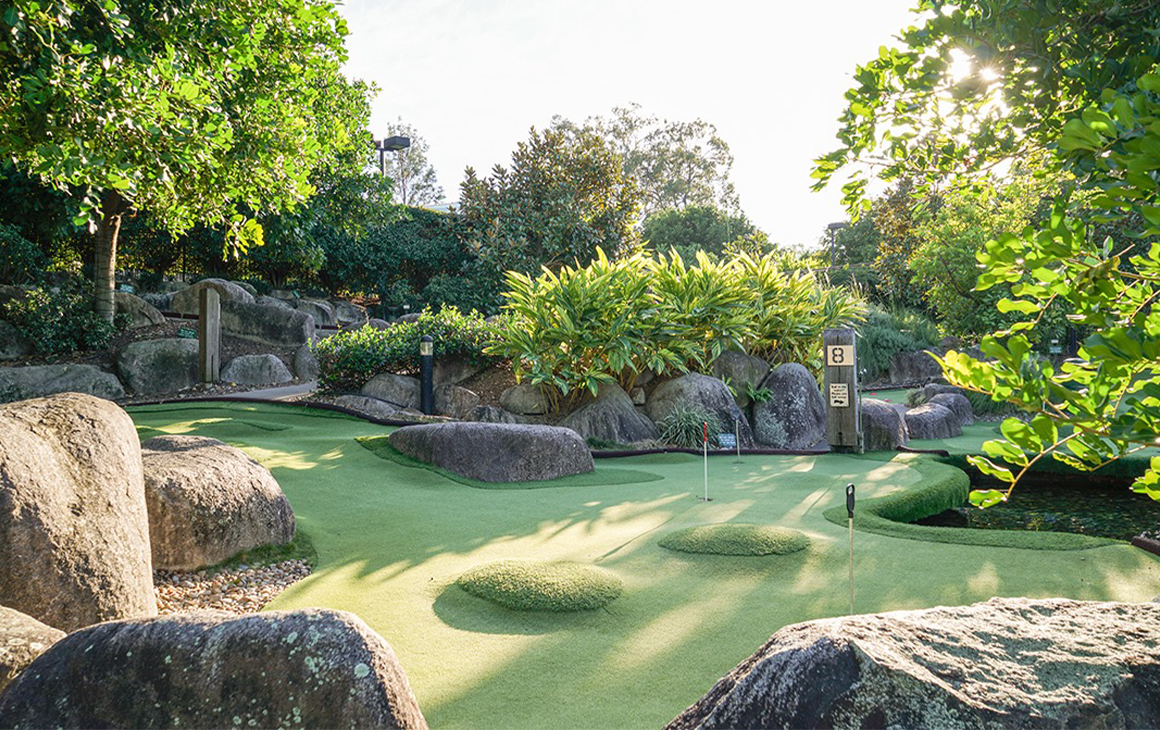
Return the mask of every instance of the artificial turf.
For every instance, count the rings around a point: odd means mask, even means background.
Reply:
[[[657,542],[661,547],[678,552],[732,556],[784,555],[806,549],[809,544],[809,538],[799,531],[772,525],[758,525],[742,523],[724,523],[722,524],[693,526],[671,532]]]
[[[503,560],[476,567],[459,577],[455,584],[470,594],[516,611],[543,611],[560,612],[587,611],[602,608],[618,597],[623,589],[623,582],[612,572],[596,566],[563,561]]]
[[[378,457],[353,439],[388,433],[390,429],[331,414],[279,405],[190,404],[131,408],[137,424],[165,433],[197,433],[234,443],[272,470],[294,507],[299,527],[311,540],[318,557],[315,573],[279,596],[270,609],[322,606],[353,611],[388,640],[399,657],[429,723],[436,728],[655,728],[664,725],[785,624],[843,614],[846,610],[847,530],[822,514],[844,504],[843,486],[853,481],[864,500],[902,492],[928,479],[912,457],[801,456],[717,457],[710,460],[710,502],[702,501],[702,463],[696,456],[665,454],[597,462],[596,475],[611,467],[652,473],[661,479],[642,483],[512,490],[475,490],[427,469],[409,468]],[[1160,595],[1160,562],[1123,542],[1084,550],[1038,550],[929,542],[859,531],[855,533],[856,612],[869,612],[971,603],[998,595],[1141,601]],[[458,577],[478,566],[515,558],[597,565],[621,579],[624,592],[604,609],[572,613],[516,612],[471,595],[454,584]],[[776,525],[801,531],[811,540],[808,549],[775,558],[684,554],[662,549],[657,542],[666,534],[688,526],[732,522]]]

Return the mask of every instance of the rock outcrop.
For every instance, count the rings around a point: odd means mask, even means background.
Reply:
[[[127,292],[117,291],[115,295],[115,310],[117,314],[127,314],[130,318],[128,327],[131,329],[140,328],[165,324],[166,320],[159,310],[151,304],[143,299]]]
[[[304,344],[295,351],[293,362],[294,375],[301,381],[310,381],[317,380],[320,374],[320,366],[314,352],[309,344]]]
[[[50,627],[23,613],[0,605],[0,692],[38,656],[59,640],[65,636],[64,632]]]
[[[727,350],[714,360],[711,369],[711,374],[729,385],[732,389],[738,406],[743,409],[749,406],[751,401],[748,395],[749,388],[758,389],[771,371],[769,364],[761,359],[736,350]]]
[[[500,406],[505,410],[520,415],[542,415],[551,412],[551,403],[548,397],[544,386],[525,383],[521,383],[508,387],[500,396]]]
[[[222,381],[246,385],[275,385],[287,383],[293,381],[293,376],[287,367],[277,356],[269,354],[244,355],[233,358],[222,368],[221,377]]]
[[[199,344],[197,340],[177,338],[168,338],[153,340],[142,340],[128,344],[118,353],[117,360],[118,371],[123,381],[135,394],[144,395],[173,393],[193,386],[199,382],[198,363]]]
[[[146,620],[110,622],[76,632],[53,645],[0,695],[0,726],[11,728],[71,727],[160,728],[260,727],[393,728],[423,730],[427,727],[404,672],[389,644],[352,613],[321,609],[259,613],[242,617],[218,612],[183,614]]]
[[[402,409],[410,408],[415,409],[420,406],[420,383],[418,378],[398,375],[390,373],[380,373],[374,377],[363,386],[360,393],[392,404]]]
[[[282,544],[294,539],[295,521],[291,507],[277,482],[267,469],[251,459],[242,451],[214,439],[187,435],[165,435],[146,440],[141,447],[153,567],[157,569],[194,569],[222,562],[242,551],[269,544]]]
[[[895,451],[897,447],[906,445],[909,440],[906,422],[899,410],[889,403],[877,399],[863,398],[861,402],[861,422],[864,450],[868,452],[877,451]]]
[[[200,308],[200,293],[203,289],[212,288],[216,290],[220,296],[220,300],[223,305],[227,302],[236,302],[252,304],[255,297],[236,283],[220,279],[210,278],[200,281],[174,294],[170,304],[173,311],[185,314],[199,314]]]
[[[4,320],[0,320],[0,360],[11,360],[28,355],[32,350],[31,345],[15,326]]]
[[[777,366],[760,385],[771,392],[768,401],[754,404],[753,409],[755,439],[758,443],[782,449],[807,449],[826,439],[826,418],[825,405],[815,378],[804,366],[794,363],[788,363]]]
[[[657,425],[677,408],[683,405],[698,408],[716,416],[722,431],[733,432],[736,421],[741,447],[750,447],[754,445],[753,434],[749,422],[739,408],[724,382],[716,378],[697,373],[690,373],[662,383],[654,389],[645,407],[646,413]]]
[[[770,640],[667,726],[667,730],[726,728],[947,728],[1139,728],[1155,726],[1160,700],[1160,660],[1154,648],[1160,644],[1160,605],[1070,601],[1063,599],[996,598],[982,604],[829,619],[787,626],[774,634]]]
[[[444,384],[436,387],[433,392],[434,408],[435,414],[460,419],[471,413],[481,402],[481,397],[476,393],[466,388],[451,384]]]
[[[660,434],[655,424],[636,409],[631,399],[619,385],[611,383],[601,386],[597,398],[568,415],[559,425],[577,432],[584,439],[590,438],[607,442],[626,443],[657,439]]]
[[[943,406],[954,414],[960,426],[969,426],[974,424],[975,417],[971,403],[965,396],[959,393],[940,393],[930,398],[927,403]]]
[[[93,365],[79,364],[56,364],[48,365],[13,367],[0,367],[0,403],[69,392],[89,394],[100,398],[113,399],[124,397],[126,391],[115,375],[108,373]]]
[[[389,438],[390,445],[412,458],[446,469],[459,475],[487,482],[520,482],[552,479],[568,475],[594,471],[593,459],[583,440],[571,429],[548,426],[469,422],[448,423],[407,426],[392,433]]]
[[[0,406],[0,594],[6,606],[66,632],[101,621],[157,613],[151,570],[149,533],[139,443],[133,422],[125,412],[111,402],[83,394],[69,393]]]
[[[946,407],[931,403],[907,410],[904,416],[909,437],[915,440],[943,439],[959,436],[962,432],[958,417]]]
[[[307,313],[291,309],[237,301],[222,302],[221,311],[221,325],[223,333],[258,343],[282,347],[296,346],[308,343],[312,340],[316,329],[314,319]]]
[[[368,396],[358,395],[343,395],[335,398],[335,405],[342,407],[371,418],[382,420],[391,420],[399,417],[399,408],[385,401]]]

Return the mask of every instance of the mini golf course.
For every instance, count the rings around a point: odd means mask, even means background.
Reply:
[[[703,490],[701,458],[680,453],[597,460],[596,475],[527,488],[482,489],[374,452],[374,444],[391,429],[330,412],[271,404],[179,403],[129,408],[143,438],[162,433],[205,435],[241,447],[273,472],[293,505],[299,525],[318,551],[315,573],[279,596],[270,609],[322,606],[355,612],[393,645],[432,728],[660,728],[784,625],[847,613],[847,542],[843,487],[853,481],[867,516],[864,528],[855,532],[857,613],[971,603],[995,596],[1061,597],[1138,602],[1160,595],[1160,561],[1136,547],[1097,538],[903,525],[896,530],[886,517],[931,485],[963,483],[963,473],[924,455],[900,454],[807,457],[719,456],[710,459],[710,503],[698,500]],[[512,579],[550,596],[563,589],[570,599],[602,590],[603,608],[571,612],[512,610],[484,597],[493,588],[510,592]],[[952,443],[930,443],[931,447],[972,450],[994,433],[995,423],[973,426]],[[760,555],[711,554],[754,543],[783,547]],[[682,530],[721,523],[755,526],[722,532]],[[670,545],[709,546],[703,553],[661,547],[667,537]],[[985,544],[970,544],[976,535],[989,535]],[[565,566],[545,574],[544,565]]]

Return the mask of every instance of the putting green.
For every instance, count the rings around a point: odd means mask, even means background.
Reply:
[[[861,498],[882,497],[949,473],[952,467],[911,455],[792,457],[716,457],[710,461],[710,503],[702,502],[702,464],[698,457],[671,454],[598,461],[597,468],[648,472],[660,480],[519,490],[475,489],[437,474],[382,459],[354,440],[391,430],[335,414],[279,405],[172,404],[129,409],[136,422],[154,432],[203,434],[238,445],[273,471],[319,555],[316,572],[278,597],[271,609],[323,606],[355,612],[392,643],[430,725],[437,728],[659,728],[706,692],[714,682],[786,624],[847,613],[847,531],[824,518],[823,511],[844,504],[844,484],[855,481]],[[857,612],[869,612],[971,603],[999,595],[1141,601],[1160,595],[1160,561],[1126,544],[1056,551],[927,542],[859,531],[855,533]],[[557,614],[510,611],[453,585],[460,575],[484,564],[511,558],[598,565],[623,581],[622,595],[602,610]],[[771,524],[798,530],[811,540],[808,549],[775,558],[682,554],[660,548],[657,541],[677,528],[725,522]]]

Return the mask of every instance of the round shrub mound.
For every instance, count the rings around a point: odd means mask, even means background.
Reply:
[[[457,584],[469,593],[513,610],[528,611],[570,612],[601,608],[618,597],[623,588],[621,580],[609,571],[593,566],[575,563],[514,560],[504,560],[477,567],[464,574],[457,580]]]
[[[661,547],[675,551],[689,553],[742,556],[784,555],[805,549],[809,544],[809,537],[798,531],[770,525],[746,524],[735,524],[731,523],[690,527],[672,532],[658,542]]]

